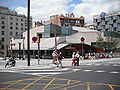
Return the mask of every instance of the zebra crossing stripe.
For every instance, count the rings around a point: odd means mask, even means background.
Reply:
[[[120,73],[120,72],[116,72],[115,71],[111,72],[108,73],[112,73],[115,74]]]

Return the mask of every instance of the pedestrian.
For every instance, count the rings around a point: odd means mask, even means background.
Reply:
[[[6,60],[5,68],[9,65],[10,61],[10,55]]]
[[[62,56],[62,52],[59,52],[58,59],[59,63],[61,66],[61,68],[63,68],[62,63],[62,59],[64,59],[63,54]]]
[[[75,55],[76,59],[77,63],[76,61],[78,67],[79,65],[79,59],[80,57],[79,52],[78,50],[76,54]]]
[[[53,64],[57,65],[58,68],[58,55],[57,51],[53,51],[52,55],[53,59]]]
[[[72,66],[75,66],[76,64],[75,59],[76,61],[75,52],[73,52],[72,57]]]

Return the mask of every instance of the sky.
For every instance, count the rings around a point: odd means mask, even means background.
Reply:
[[[84,16],[85,18],[85,22],[91,24],[93,23],[93,15],[97,15],[101,13],[102,12],[106,12],[106,13],[114,11],[120,10],[120,0],[30,0],[30,11],[31,9],[30,13],[33,18],[33,21],[40,21],[49,20],[50,16],[53,15],[61,15],[61,14],[65,15],[66,13],[69,14],[74,13],[76,17]],[[27,15],[27,0],[0,0],[0,6],[4,6],[9,8],[10,10],[14,10],[18,12],[19,14],[23,14]]]

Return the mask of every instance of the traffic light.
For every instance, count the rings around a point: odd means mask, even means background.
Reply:
[[[40,42],[41,37],[42,39],[42,34],[38,34],[37,37],[38,42]]]

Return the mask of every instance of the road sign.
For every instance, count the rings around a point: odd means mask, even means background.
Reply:
[[[83,37],[81,37],[81,42],[84,42],[85,38]]]
[[[35,42],[37,41],[37,37],[35,35],[33,38],[32,36],[32,41]]]

